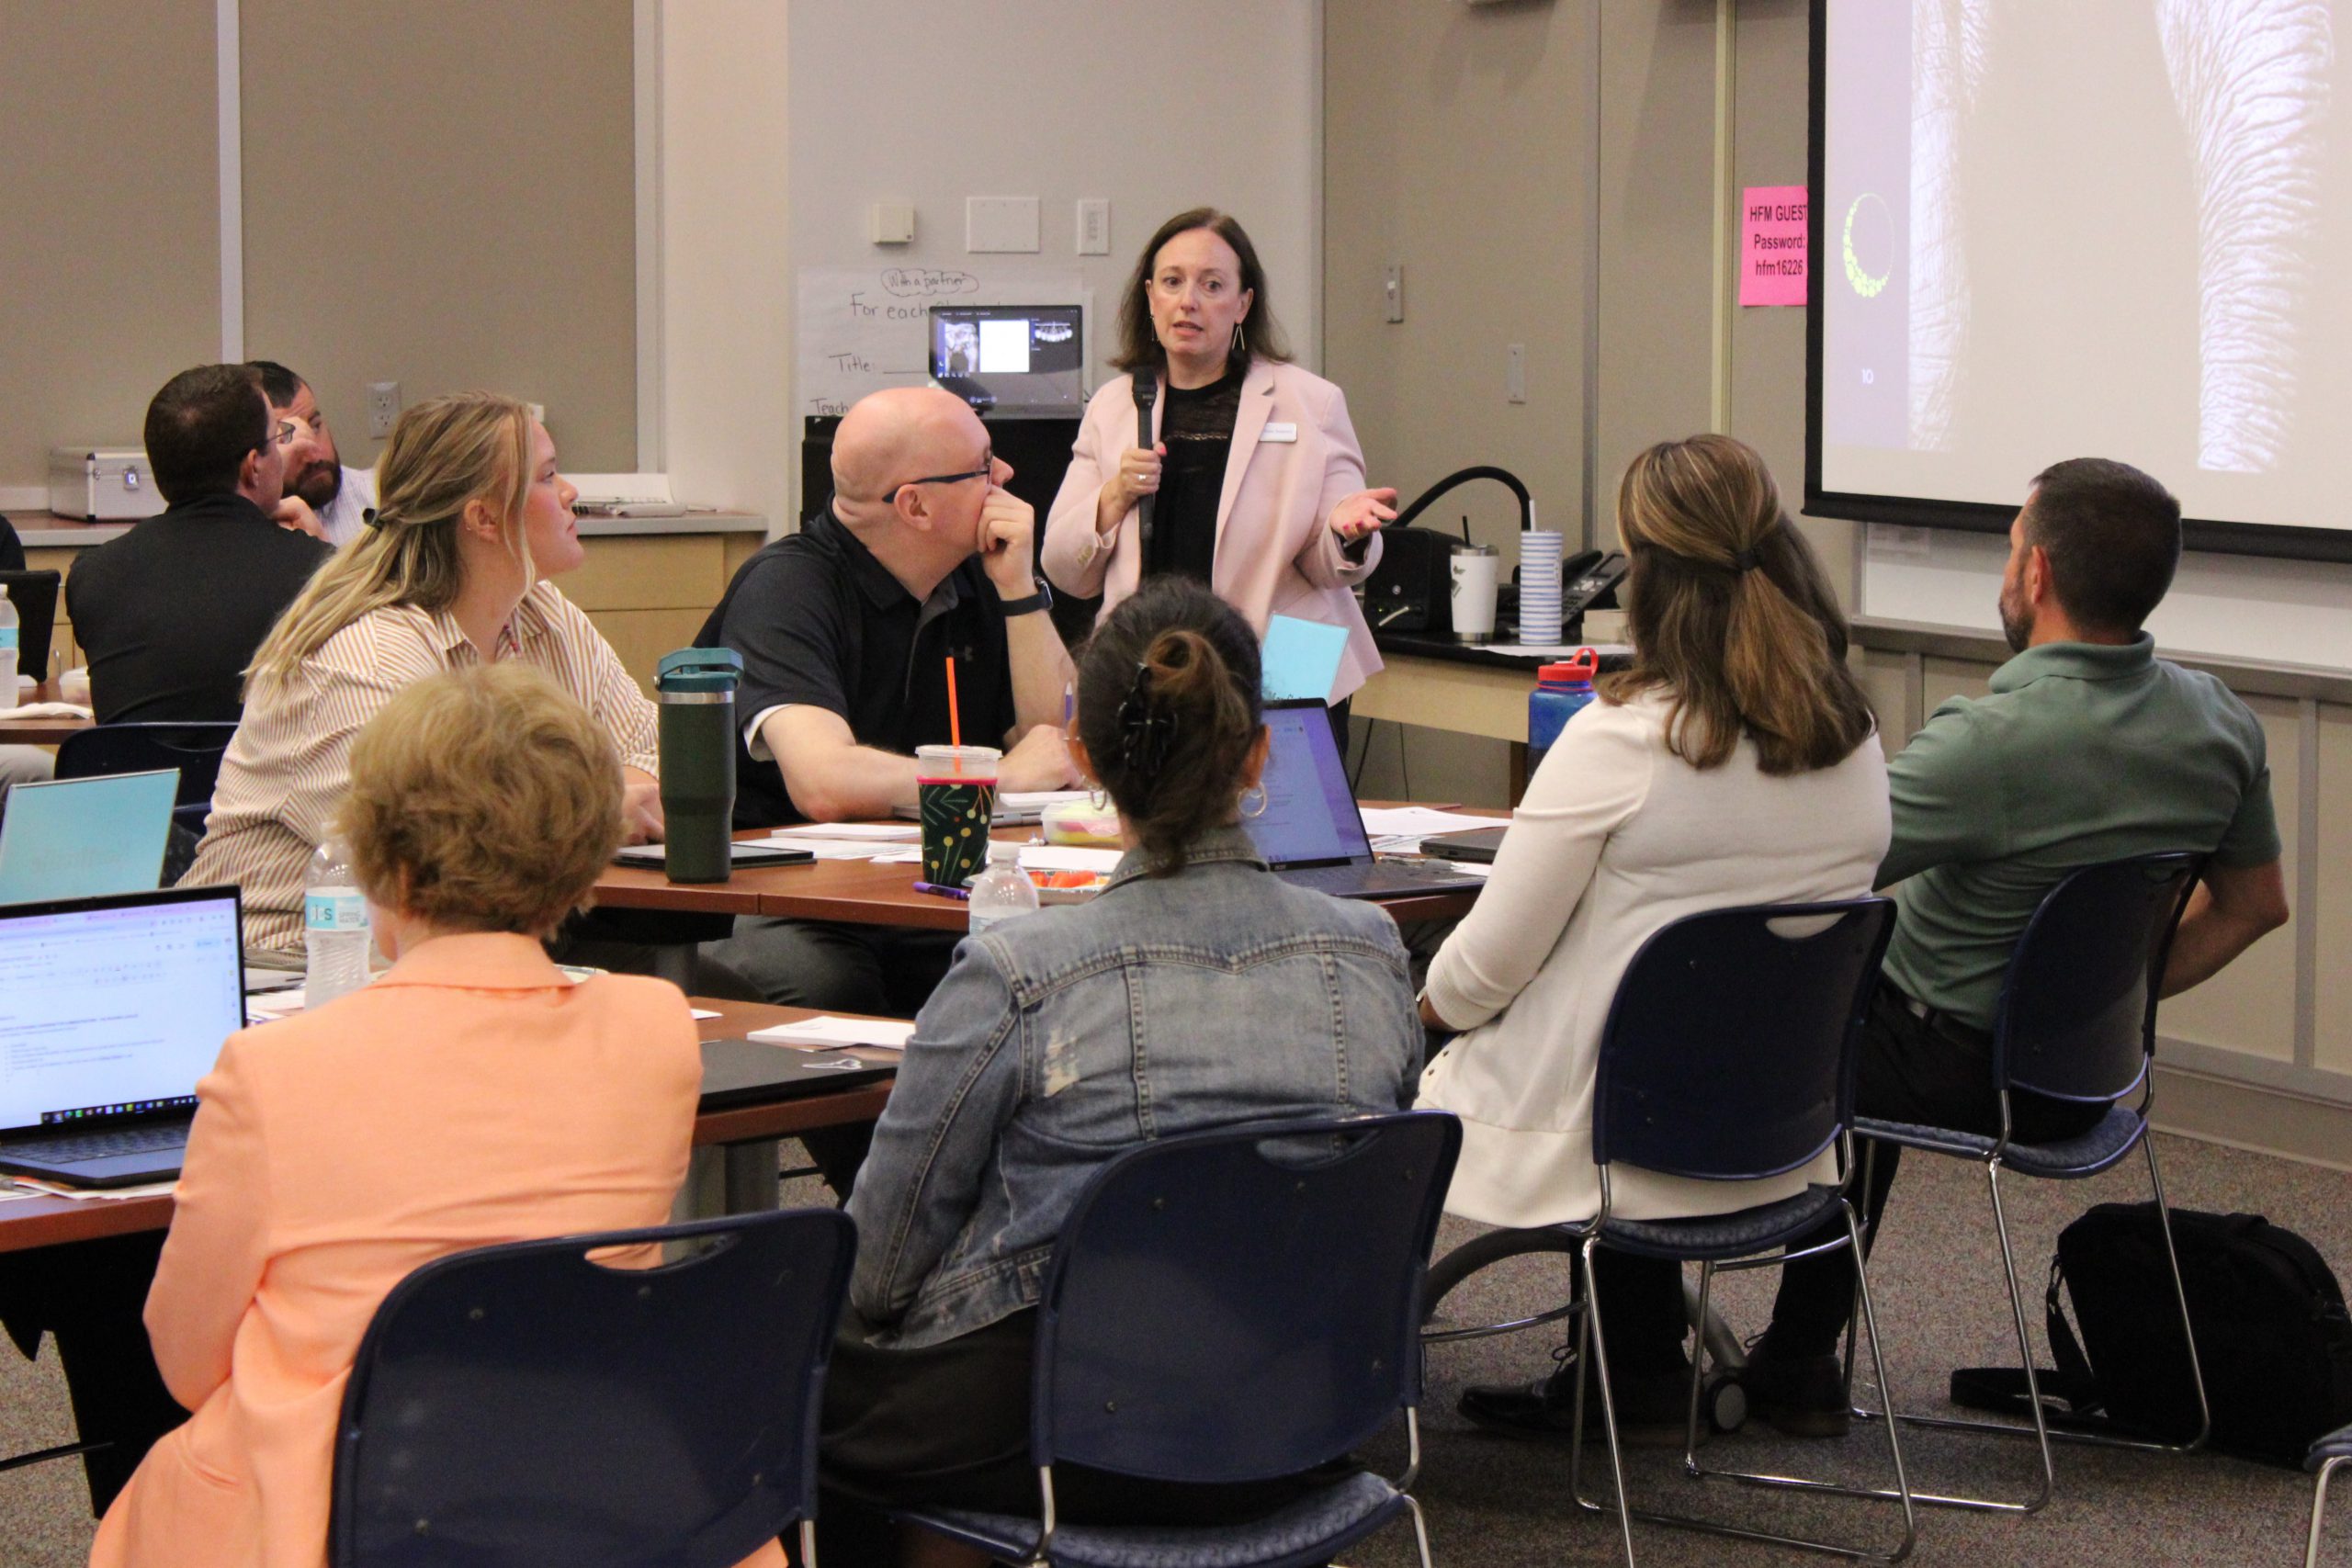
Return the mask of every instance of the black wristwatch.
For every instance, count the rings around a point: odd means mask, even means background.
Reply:
[[[1007,600],[1001,603],[1001,612],[1007,620],[1035,612],[1049,609],[1053,602],[1049,587],[1042,579],[1034,582],[1035,592],[1019,600]]]

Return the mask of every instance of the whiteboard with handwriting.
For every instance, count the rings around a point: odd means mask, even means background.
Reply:
[[[985,273],[954,268],[897,266],[805,268],[799,273],[796,405],[801,416],[839,415],[860,398],[888,387],[922,384],[929,380],[927,310],[933,304],[1080,305],[1083,309],[1088,391],[1094,388],[1095,315],[1092,294],[1077,271],[1009,271],[992,266]]]

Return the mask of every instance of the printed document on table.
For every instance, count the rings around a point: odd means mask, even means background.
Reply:
[[[911,1021],[846,1018],[825,1014],[815,1018],[752,1031],[747,1037],[762,1043],[823,1049],[861,1045],[902,1050],[916,1027]]]
[[[1420,807],[1365,807],[1361,813],[1367,834],[1374,838],[1398,837],[1422,838],[1443,833],[1509,826],[1509,818],[1442,810]]]

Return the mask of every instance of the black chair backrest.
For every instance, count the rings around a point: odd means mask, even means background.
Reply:
[[[2009,1087],[2079,1101],[2115,1101],[2140,1087],[2152,1055],[2158,986],[2173,933],[2202,863],[2199,855],[2175,852],[2109,862],[2072,872],[2042,898],[2018,942],[2004,981],[1995,1028],[1995,1074]]]
[[[223,755],[238,726],[232,721],[104,724],[66,736],[58,748],[56,777],[72,778],[177,768],[180,775],[175,799],[179,806],[203,805],[211,799]]]
[[[48,678],[56,611],[62,574],[53,570],[0,570],[0,591],[10,599],[19,616],[19,673],[40,681]],[[17,694],[0,694],[0,708],[17,705]]]
[[[1849,901],[1748,907],[1690,915],[1666,925],[1643,943],[1620,982],[1602,1033],[1594,1107],[1593,1157],[1678,1176],[1712,1179],[1753,1179],[1797,1169],[1828,1148],[1851,1115],[1854,1047],[1894,921],[1891,900],[1871,897]]]
[[[1082,1191],[1056,1246],[1042,1295],[1033,1389],[1033,1457],[1041,1465],[1065,1460],[1133,1475],[1183,1482],[1231,1482],[1289,1474],[1344,1454],[1419,1402],[1420,1285],[1462,1135],[1458,1120],[1442,1112],[1407,1112],[1351,1118],[1272,1122],[1148,1143],[1110,1161]]]
[[[822,1378],[846,1291],[855,1232],[843,1213],[811,1210],[747,1214],[662,1228],[521,1243],[456,1254],[416,1269],[386,1297],[363,1340],[344,1399],[334,1465],[330,1548],[335,1568],[419,1568],[473,1562],[651,1563],[725,1568],[776,1537],[813,1505],[815,1443]],[[610,1268],[588,1258],[592,1250],[685,1240],[706,1243],[707,1251],[650,1269]]]

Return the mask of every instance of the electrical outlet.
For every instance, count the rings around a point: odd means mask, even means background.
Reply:
[[[1506,380],[1507,400],[1514,404],[1523,404],[1526,400],[1525,379],[1525,353],[1523,344],[1512,344],[1508,346]]]
[[[369,434],[371,437],[381,439],[390,435],[401,408],[400,387],[398,381],[378,381],[368,384],[366,390]]]

